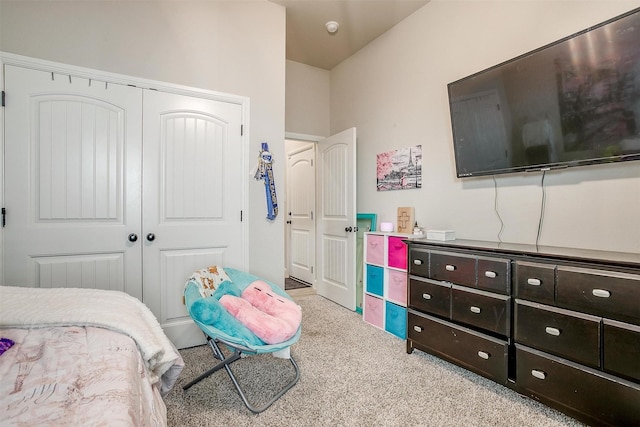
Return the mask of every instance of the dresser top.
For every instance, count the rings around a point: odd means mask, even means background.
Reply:
[[[445,241],[427,240],[426,237],[420,237],[412,236],[406,239],[407,243],[422,245],[441,246],[444,248],[450,248],[474,250],[481,250],[493,253],[521,256],[541,256],[566,260],[578,261],[607,264],[611,263],[629,267],[640,268],[640,253],[634,253],[596,250],[562,247],[542,246],[523,244],[456,239],[457,240]]]

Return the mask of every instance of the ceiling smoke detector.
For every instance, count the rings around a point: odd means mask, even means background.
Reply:
[[[339,27],[339,26],[338,22],[334,21],[329,21],[327,22],[326,22],[325,26],[327,30],[330,34],[334,34],[338,31]]]

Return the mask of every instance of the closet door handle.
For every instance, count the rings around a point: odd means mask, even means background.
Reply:
[[[133,243],[137,241],[138,237],[137,234],[133,233],[131,233],[130,235],[129,233],[128,240]]]
[[[151,242],[155,240],[155,234],[151,233],[149,233],[146,237],[149,242]]]

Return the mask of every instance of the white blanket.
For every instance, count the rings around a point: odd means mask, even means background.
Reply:
[[[123,292],[103,290],[74,288],[29,288],[0,286],[0,327],[27,328],[36,328],[56,326],[97,326],[122,333],[132,338],[136,343],[148,370],[152,384],[162,380],[160,389],[164,394],[173,386],[183,366],[182,358],[166,336],[154,315],[141,301]]]

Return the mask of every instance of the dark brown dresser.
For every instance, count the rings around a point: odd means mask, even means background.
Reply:
[[[407,353],[417,349],[435,355],[495,381],[591,425],[640,426],[640,254],[610,252],[462,240],[444,242],[408,239],[408,276]]]

